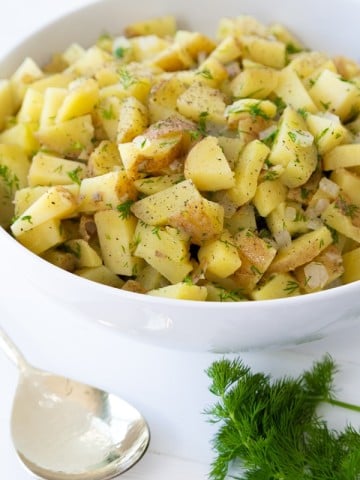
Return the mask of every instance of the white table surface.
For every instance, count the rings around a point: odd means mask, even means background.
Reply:
[[[16,279],[17,289],[9,290],[7,279],[1,278],[0,283],[0,322],[31,362],[35,365],[118,393],[138,407],[144,414],[149,422],[152,434],[150,449],[142,461],[121,478],[142,480],[183,479],[206,479],[212,455],[209,441],[215,430],[207,422],[202,412],[213,400],[208,391],[208,380],[204,371],[216,357],[215,355],[177,352],[140,344],[116,334],[106,327],[94,324],[85,319],[54,308],[50,301],[21,278]],[[345,400],[360,403],[360,362],[359,357],[360,321],[359,324],[330,336],[320,341],[279,352],[261,352],[242,355],[245,361],[257,369],[276,375],[288,373],[299,373],[327,351],[339,362],[341,370],[337,377],[338,395]],[[63,0],[56,2],[45,0],[13,0],[2,4],[0,19],[0,56],[39,26],[62,13],[89,2],[85,0]],[[0,477],[9,480],[29,480],[30,476],[18,462],[11,443],[9,426],[12,402],[17,382],[17,371],[0,352]],[[324,414],[331,424],[341,428],[350,420],[357,428],[360,424],[360,416],[337,410],[326,408]]]

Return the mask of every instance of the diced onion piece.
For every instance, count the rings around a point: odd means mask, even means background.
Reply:
[[[308,287],[312,289],[319,289],[323,288],[326,284],[329,278],[328,272],[323,264],[315,262],[312,262],[304,267],[304,272],[307,284]]]
[[[292,240],[291,241],[291,236],[288,230],[283,230],[282,231],[274,233],[274,238],[277,244],[278,248],[282,248],[286,247],[290,245]]]
[[[332,199],[336,199],[338,195],[340,190],[339,186],[334,182],[331,180],[325,177],[324,177],[320,180],[319,187],[319,188],[329,195]]]

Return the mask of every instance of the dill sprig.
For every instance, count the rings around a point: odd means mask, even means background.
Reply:
[[[210,476],[211,480],[224,480],[233,464],[232,478],[250,480],[356,480],[360,478],[360,433],[349,425],[341,432],[330,429],[317,413],[317,408],[321,402],[325,402],[359,411],[360,407],[335,400],[333,393],[333,380],[338,368],[330,356],[326,355],[321,361],[315,363],[312,368],[296,378],[287,377],[276,379],[262,373],[255,373],[239,359],[231,360],[224,359],[214,362],[206,372],[211,380],[210,390],[219,400],[205,411],[211,423],[219,423],[219,428],[213,439],[213,446],[216,456],[211,466]]]

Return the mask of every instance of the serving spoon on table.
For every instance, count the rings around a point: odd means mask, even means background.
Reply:
[[[27,361],[5,332],[0,327],[0,347],[18,368],[20,375],[12,410],[11,424],[12,438],[18,456],[28,470],[44,480],[108,480],[128,470],[143,456],[149,444],[150,434],[146,421],[136,409],[120,398],[97,388],[32,367]]]

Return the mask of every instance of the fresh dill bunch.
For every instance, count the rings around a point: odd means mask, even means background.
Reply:
[[[213,446],[216,456],[211,466],[210,476],[211,480],[223,480],[227,477],[230,467],[234,462],[241,465],[239,477],[232,474],[232,478],[247,480],[360,480],[360,433],[348,425],[342,433],[329,429],[325,421],[317,415],[317,408],[322,401],[359,411],[360,407],[335,400],[333,393],[334,376],[338,369],[332,358],[327,354],[321,361],[314,363],[312,368],[296,378],[286,377],[275,379],[262,373],[255,373],[239,359],[231,360],[224,359],[214,362],[206,372],[211,380],[210,390],[219,400],[205,411],[211,423],[219,423],[219,428],[213,439]]]

